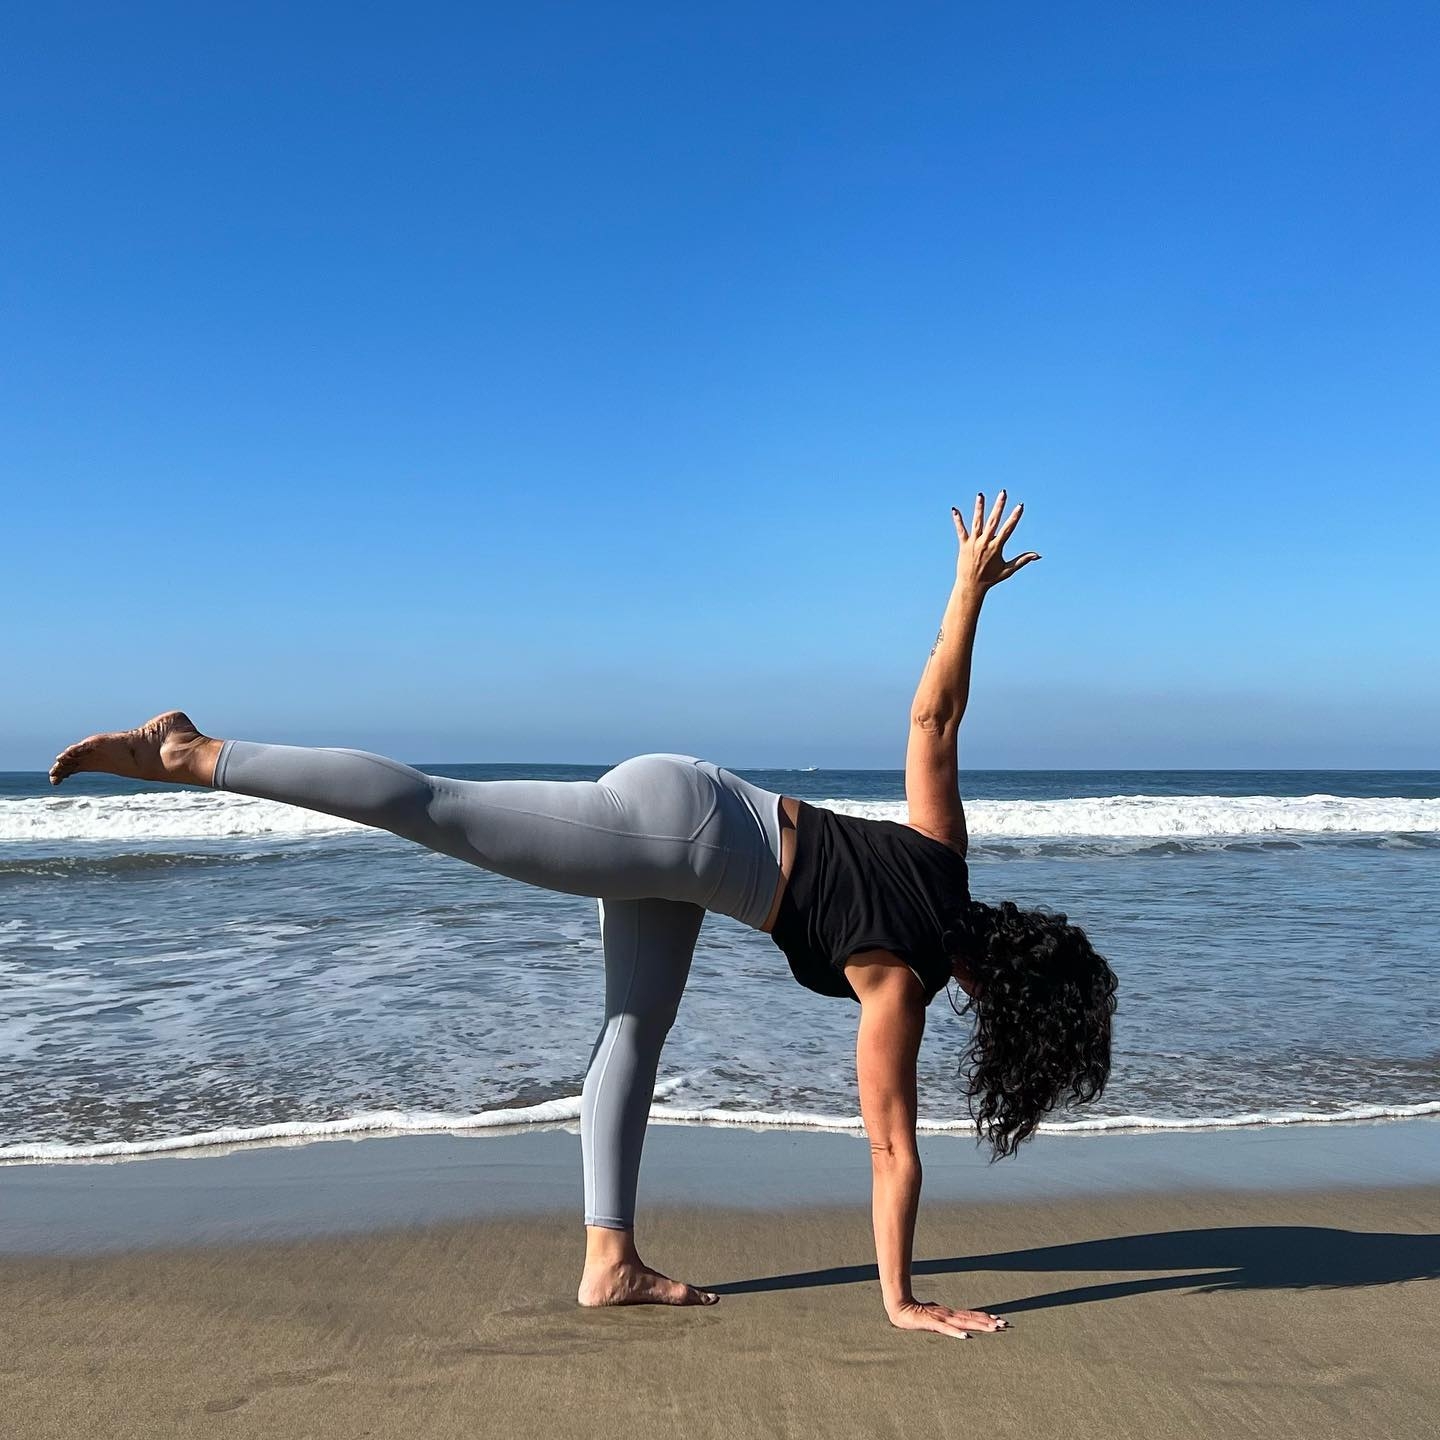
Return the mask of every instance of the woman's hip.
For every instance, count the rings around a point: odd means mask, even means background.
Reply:
[[[779,795],[756,785],[709,761],[678,753],[652,752],[626,760],[602,776],[599,783],[616,795],[625,812],[621,823],[682,848],[683,866],[696,879],[693,891],[683,897],[759,930],[768,914],[780,873]]]

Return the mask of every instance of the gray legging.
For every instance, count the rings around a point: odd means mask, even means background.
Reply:
[[[660,1052],[676,1015],[705,910],[727,914],[758,930],[765,923],[779,877],[779,797],[703,760],[681,755],[649,754],[626,760],[596,781],[466,781],[433,776],[378,755],[353,750],[291,747],[230,740],[223,744],[211,783],[220,789],[295,805],[384,829],[487,870],[545,888],[598,898],[605,965],[605,1019],[593,1049],[583,1089],[581,1114],[585,1224],[632,1229],[638,1174]]]

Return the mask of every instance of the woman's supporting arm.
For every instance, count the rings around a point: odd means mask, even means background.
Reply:
[[[922,1169],[916,1141],[916,1059],[924,1029],[925,1011],[914,975],[887,952],[869,952],[853,957],[845,971],[862,1004],[857,1040],[857,1070],[862,1118],[869,1140],[872,1163],[872,1216],[881,1290],[887,1314],[893,1318],[899,1308],[912,1301],[911,1268],[913,1236],[922,1180]]]
[[[1007,1322],[983,1312],[961,1311],[915,1299],[911,1284],[913,1241],[922,1177],[916,1134],[917,1095],[916,1063],[925,1021],[925,1008],[915,975],[889,951],[874,951],[853,955],[844,970],[862,1005],[857,1044],[857,1067],[862,1115],[872,1155],[872,1220],[882,1298],[889,1321],[898,1328],[933,1331],[965,1339],[968,1331],[1004,1329]]]

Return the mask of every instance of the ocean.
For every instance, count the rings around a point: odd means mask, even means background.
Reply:
[[[600,1019],[603,979],[594,901],[535,890],[332,818],[227,794],[79,776],[53,791],[40,773],[0,774],[0,1160],[103,1158],[269,1138],[401,1130],[481,1129],[540,1121],[577,1122],[582,1077]],[[1440,772],[1008,772],[965,774],[974,895],[1058,908],[1083,925],[1121,978],[1114,1073],[1103,1099],[1075,1113],[1056,1113],[1046,1128],[1081,1135],[1119,1129],[1326,1121],[1440,1112]],[[855,1128],[854,1004],[799,988],[770,938],[714,914],[706,919],[679,1019],[662,1058],[656,1119]],[[863,816],[905,818],[901,771],[742,770],[756,784]],[[931,1005],[920,1065],[921,1125],[962,1135],[970,1129],[956,1068],[970,1026],[939,995]],[[422,767],[461,778],[596,778],[604,766],[480,765]]]

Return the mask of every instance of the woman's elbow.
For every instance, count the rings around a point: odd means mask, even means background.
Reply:
[[[912,710],[910,721],[912,727],[929,736],[943,737],[956,728],[957,718],[953,710],[942,707],[928,707]]]

